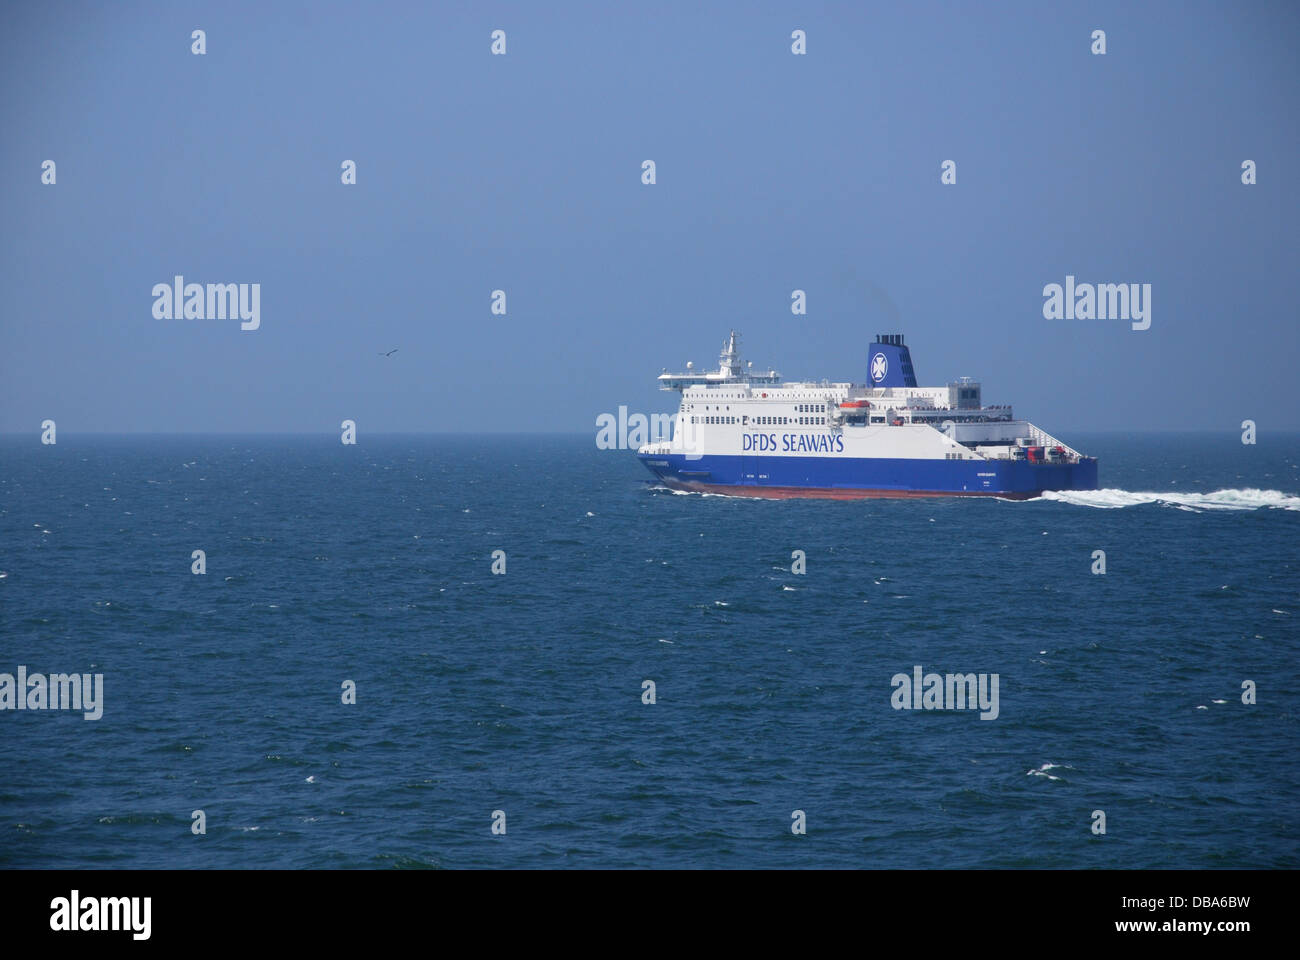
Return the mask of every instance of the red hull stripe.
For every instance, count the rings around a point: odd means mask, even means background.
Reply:
[[[968,491],[920,491],[888,489],[791,487],[765,486],[723,485],[685,482],[662,479],[662,483],[670,488],[684,491],[751,498],[774,499],[824,499],[847,500],[894,498],[990,497],[1002,499],[1020,500],[1036,498],[1041,495],[1039,491],[1021,492]]]

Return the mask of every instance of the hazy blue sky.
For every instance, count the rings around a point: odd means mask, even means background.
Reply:
[[[348,417],[366,431],[592,431],[601,411],[676,409],[652,378],[689,360],[712,364],[729,327],[742,331],[747,358],[797,377],[862,380],[874,333],[906,333],[922,384],[979,376],[988,402],[1007,402],[1048,429],[1235,429],[1247,417],[1267,430],[1300,428],[1297,236],[1300,5],[1293,3],[1123,3],[282,3],[5,3],[0,9],[0,431],[38,434],[41,419],[55,418],[61,432],[333,432]],[[1152,283],[1152,328],[1136,333],[1125,320],[1044,320],[1042,287],[1070,274],[1082,281]],[[236,320],[155,320],[151,287],[178,274],[193,282],[261,283],[261,329],[244,333]],[[490,315],[490,292],[506,290],[508,315]],[[790,314],[794,288],[808,291],[808,315]],[[506,30],[507,55],[490,55],[492,30]],[[807,31],[807,56],[791,55],[793,29]],[[1091,31],[1106,30],[1107,55],[1090,54]],[[956,161],[957,185],[940,185],[940,164]],[[190,53],[193,29],[206,30],[207,55]],[[357,185],[340,184],[342,161],[357,162]],[[1257,186],[1239,181],[1245,159],[1257,162]],[[657,162],[657,184],[640,183],[644,159]],[[57,185],[40,183],[45,159],[57,162]]]

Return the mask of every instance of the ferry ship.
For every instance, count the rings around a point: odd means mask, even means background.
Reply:
[[[682,393],[670,438],[642,445],[636,454],[657,479],[672,489],[764,498],[837,498],[972,496],[1027,499],[1049,491],[1098,489],[1097,458],[1085,456],[1026,420],[1014,418],[1011,406],[983,406],[980,383],[964,377],[940,387],[918,387],[909,349],[900,334],[879,335],[868,351],[867,383],[785,382],[776,370],[758,371],[740,361],[739,335],[733,330],[721,353],[719,370],[707,372],[663,373],[658,379],[661,388]]]

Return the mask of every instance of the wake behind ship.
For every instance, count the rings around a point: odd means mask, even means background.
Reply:
[[[846,499],[880,497],[978,496],[1025,499],[1050,491],[1098,489],[1097,459],[1085,456],[1026,420],[1014,419],[1010,406],[983,406],[980,384],[965,377],[942,387],[918,387],[909,352],[901,335],[879,335],[869,350],[868,384],[785,382],[775,370],[756,372],[740,363],[739,335],[733,330],[722,352],[718,371],[660,375],[661,388],[683,394],[670,439],[643,445],[637,455],[660,481],[672,489],[767,498],[805,497]]]

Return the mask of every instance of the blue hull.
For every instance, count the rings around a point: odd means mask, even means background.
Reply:
[[[689,459],[681,454],[639,454],[639,458],[660,481],[676,489],[776,498],[801,497],[842,498],[944,496],[990,496],[1025,500],[1047,491],[1098,489],[1097,459],[1084,457],[1075,463],[1033,463],[1026,461],[927,460],[757,456],[705,456]]]

